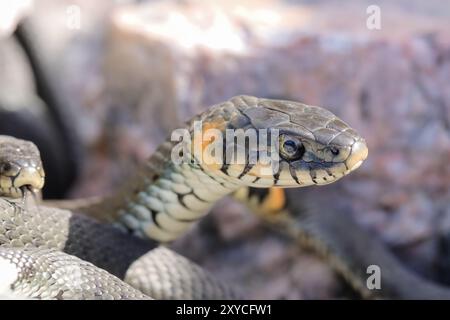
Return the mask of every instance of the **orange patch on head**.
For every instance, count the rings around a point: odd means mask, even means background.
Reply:
[[[282,188],[270,188],[267,196],[265,197],[263,202],[261,206],[261,210],[265,213],[267,214],[274,215],[278,213],[281,213],[285,207],[286,201],[286,199],[284,191]]]
[[[210,144],[212,144],[215,140],[216,136],[207,134],[207,131],[213,129],[221,131],[223,135],[226,126],[225,122],[221,119],[220,121],[212,121],[206,122],[202,124],[202,130],[201,134],[195,134],[193,144],[194,154],[202,153],[201,154],[202,165],[206,167],[211,170],[218,170],[222,167],[222,163],[216,161],[216,159],[206,150]],[[196,157],[199,159],[201,157]]]
[[[215,121],[211,121],[202,123],[202,128],[203,132],[204,132],[210,129],[217,129],[221,131],[224,131],[226,127],[226,124],[224,120],[222,119]]]

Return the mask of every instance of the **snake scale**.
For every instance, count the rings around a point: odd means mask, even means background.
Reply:
[[[187,231],[196,221],[205,215],[216,201],[233,193],[237,194],[246,188],[291,188],[332,183],[359,167],[367,156],[367,147],[363,139],[345,123],[327,110],[290,101],[263,99],[247,96],[237,96],[223,103],[213,106],[187,123],[184,129],[194,137],[188,147],[175,151],[188,161],[171,162],[171,154],[180,143],[171,139],[162,144],[131,180],[111,197],[68,201],[57,204],[71,211],[44,206],[30,206],[7,198],[1,201],[0,240],[3,262],[16,271],[14,281],[6,287],[14,293],[32,298],[67,298],[104,297],[137,298],[141,292],[154,298],[234,298],[236,294],[199,267],[165,247],[158,247],[158,243],[168,243]],[[28,154],[32,147],[19,140],[11,142],[11,138],[4,137],[0,149],[0,185],[3,196],[19,196],[29,189],[41,189],[44,179],[42,164],[36,158],[37,152]],[[229,145],[234,148],[235,140],[225,139],[227,130],[278,131],[275,140],[267,139],[267,145],[261,144],[261,140],[255,145],[246,142],[239,148],[232,149],[243,162],[207,161],[211,154],[205,151],[213,145],[219,145],[225,160]],[[47,281],[48,271],[64,267],[77,268],[76,279],[59,279]],[[275,146],[278,168],[273,171],[264,160],[264,152]],[[222,134],[219,139],[201,136],[198,141],[194,132],[199,122],[204,133],[210,130]],[[116,297],[104,285],[109,282],[114,282]],[[136,290],[114,277],[121,278],[141,291]],[[105,274],[94,266],[107,270],[111,274]],[[63,259],[67,254],[78,257]],[[26,265],[33,265],[32,271],[27,270]],[[90,286],[83,286],[88,277]],[[97,284],[93,272],[99,275]],[[29,261],[42,261],[40,265]],[[85,265],[82,260],[94,263]],[[221,139],[222,144],[213,144]],[[198,155],[207,157],[199,160]]]

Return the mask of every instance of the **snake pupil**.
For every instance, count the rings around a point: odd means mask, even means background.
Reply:
[[[281,152],[281,155],[288,160],[296,160],[300,159],[303,155],[305,151],[303,144],[299,141],[288,139],[287,139],[283,141]]]
[[[285,141],[283,146],[285,151],[288,153],[293,154],[295,154],[297,150],[297,146],[295,142],[291,140],[286,140],[288,141]]]

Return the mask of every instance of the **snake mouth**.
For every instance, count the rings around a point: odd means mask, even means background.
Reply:
[[[19,164],[8,162],[0,165],[0,196],[15,198],[22,197],[27,189],[35,193],[39,191],[43,188],[45,180],[45,175],[41,166],[35,166],[27,163]]]

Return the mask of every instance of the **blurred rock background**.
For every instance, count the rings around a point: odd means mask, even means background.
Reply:
[[[81,173],[70,190],[69,197],[106,193],[117,187],[130,173],[135,165],[145,160],[173,128],[208,106],[238,94],[291,99],[326,107],[350,124],[366,138],[370,151],[369,158],[358,171],[331,186],[311,188],[306,201],[329,201],[332,207],[335,201],[350,204],[356,213],[355,218],[362,226],[384,241],[410,268],[431,279],[444,282],[438,271],[441,257],[439,238],[450,230],[450,3],[442,1],[311,1],[305,0],[135,1],[40,0],[34,4],[30,17],[36,36],[46,53],[46,66],[66,104],[68,122],[77,134],[79,146],[84,151],[80,157]],[[219,278],[236,285],[250,298],[302,299],[348,297],[345,287],[330,268],[313,254],[305,252],[269,231],[240,205],[225,199],[208,217],[175,245],[176,249],[211,271]],[[381,16],[381,30],[369,30],[366,25],[369,5],[379,5]]]

